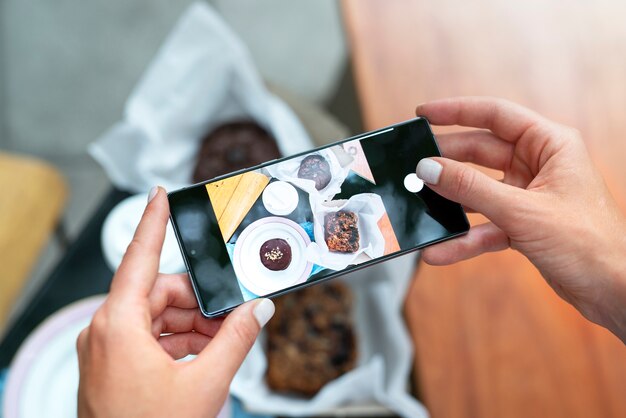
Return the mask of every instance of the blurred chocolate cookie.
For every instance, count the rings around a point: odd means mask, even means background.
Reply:
[[[318,191],[324,189],[330,182],[332,177],[329,163],[327,162],[325,158],[318,154],[314,154],[308,156],[302,160],[297,175],[299,178],[311,180],[315,182],[315,187]]]
[[[273,391],[311,396],[315,395],[324,385],[354,368],[356,364],[357,353],[352,315],[352,295],[348,287],[338,282],[333,282],[315,285],[275,299],[276,313],[267,326],[267,355],[268,363],[266,379],[268,385]]]
[[[211,179],[230,172],[257,165],[270,160],[280,157],[280,152],[274,139],[264,129],[254,122],[246,121],[240,121],[223,124],[205,136],[202,140],[195,169],[193,175],[193,181],[198,182]]]

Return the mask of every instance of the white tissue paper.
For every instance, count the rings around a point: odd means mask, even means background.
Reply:
[[[380,196],[372,193],[365,193],[352,196],[349,200],[337,200],[326,202],[312,200],[312,208],[314,220],[314,229],[315,241],[307,247],[307,258],[312,262],[321,266],[335,270],[341,270],[352,264],[356,264],[371,259],[380,257],[384,255],[385,241],[377,223],[386,211]],[[358,216],[359,250],[353,253],[345,253],[331,252],[326,245],[324,227],[326,215],[341,210],[353,212]],[[359,259],[365,253],[368,257]]]
[[[114,185],[121,189],[133,192],[144,192],[158,184],[171,191],[190,184],[200,141],[203,136],[222,123],[240,119],[252,119],[261,125],[276,138],[281,153],[286,156],[312,148],[313,144],[297,117],[285,103],[267,91],[244,45],[213,9],[205,3],[197,2],[188,8],[168,37],[126,102],[125,117],[88,148],[89,152],[104,168]]]
[[[216,13],[205,3],[198,2],[189,7],[170,34],[127,101],[124,118],[89,147],[89,152],[104,168],[115,186],[133,192],[144,192],[157,183],[171,190],[189,185],[201,137],[218,125],[234,119],[249,118],[264,126],[276,139],[282,155],[289,155],[313,148],[313,144],[296,116],[284,103],[266,90],[243,44]],[[247,409],[279,415],[312,415],[342,405],[375,401],[404,416],[427,417],[426,411],[407,391],[412,362],[412,347],[401,313],[404,298],[414,265],[414,255],[405,257],[351,274],[349,280],[355,291],[355,319],[359,344],[359,364],[357,368],[328,385],[312,399],[298,399],[271,393],[264,384],[266,362],[261,342],[256,343],[233,382],[231,392],[242,400]]]
[[[415,255],[408,255],[375,266],[346,275],[343,279],[351,288],[354,294],[354,319],[357,337],[358,363],[356,368],[328,384],[312,398],[308,399],[281,395],[272,392],[265,383],[265,375],[267,364],[262,336],[255,344],[236,376],[231,386],[231,393],[240,398],[248,411],[255,413],[295,416],[309,416],[328,412],[340,406],[367,404],[377,402],[403,417],[426,418],[428,413],[421,403],[407,392],[413,357],[412,345],[402,315],[402,306],[414,270],[416,259]]]

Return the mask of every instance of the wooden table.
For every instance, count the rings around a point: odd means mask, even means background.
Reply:
[[[51,233],[56,226],[63,208],[67,193],[65,182],[56,169],[35,159],[15,156],[0,152],[0,264],[1,268],[0,283],[0,330],[4,324],[11,307],[28,277],[43,247],[47,242]]]
[[[626,37],[626,3],[606,0],[591,4],[581,0],[565,3],[554,0],[530,0],[522,2],[479,0],[475,2],[412,0],[343,0],[343,12],[353,56],[353,67],[366,129],[374,129],[412,117],[415,104],[436,98],[459,95],[496,95],[519,102],[563,123],[580,128],[612,191],[623,205],[625,199],[618,193],[626,189]],[[607,331],[584,320],[574,309],[558,298],[526,259],[511,250],[444,267],[421,266],[406,301],[406,314],[416,348],[415,381],[419,394],[434,417],[626,417],[626,347]]]

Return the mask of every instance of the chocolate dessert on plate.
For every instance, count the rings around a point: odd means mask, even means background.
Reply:
[[[291,247],[286,240],[279,238],[271,239],[261,245],[259,255],[260,255],[261,263],[270,270],[275,271],[286,270],[289,266],[292,259],[292,254]]]

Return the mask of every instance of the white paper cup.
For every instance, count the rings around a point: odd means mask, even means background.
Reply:
[[[296,208],[299,202],[299,196],[296,188],[287,182],[281,181],[275,181],[268,185],[263,192],[262,199],[264,205],[267,210],[274,215],[281,216],[286,216],[293,212]]]

